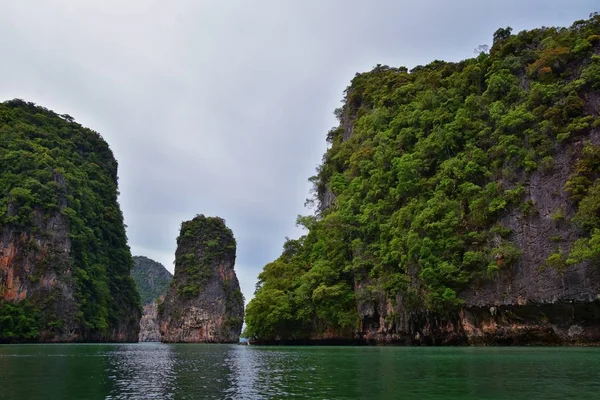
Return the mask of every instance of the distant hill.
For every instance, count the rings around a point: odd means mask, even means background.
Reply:
[[[131,271],[131,275],[136,283],[139,292],[142,305],[150,304],[157,298],[165,294],[172,279],[172,275],[162,264],[143,256],[134,256],[134,266]]]

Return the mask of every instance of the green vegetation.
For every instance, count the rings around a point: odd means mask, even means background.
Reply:
[[[150,304],[156,299],[166,294],[170,283],[172,279],[171,273],[161,264],[146,257],[140,256],[133,256],[134,264],[131,273],[139,293],[142,305]]]
[[[591,260],[596,263],[600,263],[600,181],[598,177],[600,169],[600,145],[595,146],[587,142],[583,149],[581,158],[577,163],[575,172],[566,183],[565,188],[571,195],[571,200],[579,206],[573,220],[586,234],[583,238],[578,239],[575,243],[572,251],[566,260],[567,266],[587,260]],[[600,66],[600,56],[594,61]],[[598,69],[598,77],[600,81],[600,67]]]
[[[335,112],[341,123],[326,135],[330,147],[312,180],[318,207],[316,215],[297,218],[309,232],[299,239],[286,241],[281,257],[263,268],[253,301],[247,306],[245,336],[263,339],[304,338],[325,333],[343,336],[358,329],[357,301],[370,300],[382,296],[394,303],[400,298],[405,309],[445,313],[463,304],[460,294],[465,288],[490,279],[520,260],[521,251],[511,240],[511,230],[499,224],[500,218],[510,212],[522,218],[539,217],[538,207],[523,188],[529,176],[536,171],[554,171],[556,150],[586,139],[591,129],[599,127],[598,109],[600,82],[600,16],[593,14],[589,20],[575,22],[571,28],[542,28],[513,35],[510,28],[497,30],[490,53],[457,63],[438,61],[410,70],[379,65],[367,73],[357,74],[346,91],[344,106]],[[569,254],[553,253],[545,264],[558,269],[586,260],[600,260],[600,150],[587,143],[575,172],[564,189],[571,194],[576,213],[572,221],[562,208],[551,215],[556,224],[578,224],[582,236]]]
[[[216,217],[207,217],[198,214],[193,220],[182,222],[180,234],[177,239],[176,266],[176,274],[180,274],[184,279],[176,279],[177,293],[184,298],[192,298],[197,297],[204,286],[214,273],[214,263],[219,261],[231,254],[234,262],[235,256],[236,242],[231,231],[225,224],[223,219]]]
[[[40,320],[39,310],[28,301],[26,300],[18,304],[6,303],[0,307],[0,337],[4,340],[30,340],[39,337],[39,318]]]
[[[52,317],[53,313],[67,312],[61,308],[60,293],[46,290],[38,281],[45,273],[55,273],[59,280],[73,288],[76,308],[76,313],[64,317],[74,319],[82,339],[104,337],[119,326],[134,321],[139,299],[133,280],[129,275],[132,260],[125,233],[122,214],[117,201],[117,164],[109,147],[99,134],[80,125],[67,115],[59,115],[42,107],[17,99],[0,104],[0,231],[12,234],[12,238],[28,237],[25,254],[43,252],[42,262],[36,264],[34,274],[28,276],[31,302],[14,304],[0,301],[0,315],[12,320],[12,324],[3,325],[0,340],[32,339],[41,331],[63,334],[65,320]],[[37,239],[69,249],[69,243],[53,243],[63,234],[70,243],[70,253],[67,258],[59,256],[52,248],[39,249]],[[66,220],[66,227],[48,222]]]

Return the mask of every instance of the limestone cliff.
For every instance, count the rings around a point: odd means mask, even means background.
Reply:
[[[243,298],[234,269],[236,253],[236,243],[232,233],[222,218],[199,215],[190,221],[183,222],[177,244],[174,278],[165,299],[159,307],[158,316],[161,338],[162,342],[197,342],[226,343],[237,342],[240,335],[244,310]]]
[[[502,263],[502,252],[494,255],[498,270],[486,279],[478,279],[458,294],[465,301],[458,311],[444,314],[409,310],[406,296],[398,295],[391,299],[379,294],[368,300],[361,300],[357,303],[361,328],[354,337],[367,342],[418,344],[571,344],[600,343],[600,265],[596,259],[567,264],[567,257],[583,234],[581,226],[572,222],[577,213],[577,205],[567,188],[586,157],[585,149],[600,149],[600,127],[583,131],[577,139],[555,147],[552,168],[520,173],[513,177],[523,188],[520,205],[508,208],[499,216],[497,224],[506,231],[490,235],[490,247],[499,248],[502,242],[514,244],[519,256],[514,262]],[[600,111],[600,92],[586,94],[586,110],[597,119]],[[356,280],[355,290],[360,294],[372,282],[368,279]],[[593,178],[599,177],[597,165],[596,172],[590,171]],[[533,211],[521,205],[533,206]],[[507,179],[503,184],[512,185]],[[558,263],[551,261],[556,256]]]
[[[333,342],[421,344],[600,344],[600,15],[595,13],[567,28],[542,28],[513,34],[509,27],[496,30],[491,51],[457,63],[438,61],[411,69],[378,65],[372,71],[356,75],[345,93],[344,105],[335,112],[341,123],[327,134],[329,147],[313,178],[317,214],[297,219],[308,233],[297,240],[287,240],[282,255],[264,268],[246,313],[247,333],[258,342]]]
[[[164,300],[164,296],[159,297],[161,298],[156,299],[152,302],[144,305],[142,311],[142,316],[140,322],[139,342],[160,342],[161,340],[158,321],[158,307]]]
[[[131,275],[135,282],[140,295],[141,303],[143,307],[140,323],[139,341],[144,342],[148,341],[153,342],[160,341],[160,335],[158,327],[158,320],[157,307],[163,300],[173,276],[162,264],[143,256],[134,256],[134,265],[131,271]]]
[[[121,212],[117,200],[117,163],[107,144],[99,134],[77,124],[69,115],[61,115],[18,99],[0,104],[0,341],[28,341],[59,342],[82,341],[137,341],[140,314],[139,297],[129,273],[132,263]]]

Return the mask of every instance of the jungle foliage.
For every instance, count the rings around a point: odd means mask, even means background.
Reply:
[[[194,219],[182,222],[179,237],[178,235],[175,267],[176,279],[171,283],[177,286],[177,293],[184,298],[193,298],[198,296],[208,281],[213,275],[216,263],[221,262],[224,258],[233,257],[231,263],[235,261],[236,242],[232,232],[225,224],[224,219],[217,217],[207,217],[198,214]]]
[[[131,275],[135,282],[140,295],[141,305],[149,304],[161,296],[165,295],[168,289],[170,283],[173,277],[171,274],[162,264],[143,256],[134,256],[134,265],[131,271]]]
[[[489,280],[502,269],[520,261],[521,251],[510,239],[511,230],[499,223],[500,217],[509,210],[518,209],[524,217],[536,213],[536,205],[525,196],[524,184],[534,171],[554,169],[554,155],[560,147],[586,138],[592,129],[599,130],[598,105],[600,101],[600,16],[592,14],[589,20],[576,21],[570,28],[544,28],[512,34],[510,27],[497,30],[489,53],[481,52],[477,57],[456,63],[437,61],[409,70],[378,65],[370,72],[357,74],[346,91],[343,107],[335,112],[341,123],[327,134],[329,147],[313,181],[317,208],[315,215],[298,217],[298,221],[309,233],[296,240],[286,240],[282,256],[262,269],[254,298],[247,307],[245,336],[263,339],[306,338],[318,334],[354,332],[358,327],[357,301],[382,295],[393,300],[401,296],[405,308],[438,312],[454,310],[463,303],[459,293],[474,282]],[[570,193],[577,214],[569,223],[579,225],[581,237],[560,263],[561,267],[587,260],[600,260],[600,147],[587,143],[581,159],[564,189]],[[553,218],[566,218],[559,211]]]
[[[36,238],[52,238],[55,233],[44,228],[50,219],[60,216],[68,222],[67,234],[70,241],[70,256],[68,260],[59,260],[50,253],[37,267],[36,276],[30,276],[32,286],[37,286],[36,279],[51,271],[73,288],[77,311],[75,318],[84,338],[101,337],[124,321],[134,317],[131,312],[139,307],[139,296],[129,272],[133,262],[127,242],[123,218],[117,199],[117,164],[109,147],[99,134],[78,124],[68,115],[59,115],[35,104],[16,99],[0,104],[0,231],[31,237],[30,244],[35,247]],[[0,303],[0,317],[4,321],[0,326],[0,338],[19,338],[32,339],[42,330],[60,332],[64,327],[64,319],[47,318],[46,312],[59,312],[60,306],[53,303],[60,295],[48,293],[25,303]]]

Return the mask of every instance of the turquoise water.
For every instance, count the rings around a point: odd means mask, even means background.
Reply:
[[[319,399],[561,399],[600,399],[600,348],[474,348],[380,347],[267,347],[228,345],[105,344],[72,344],[68,345],[0,345],[0,399],[259,399],[282,398]]]

